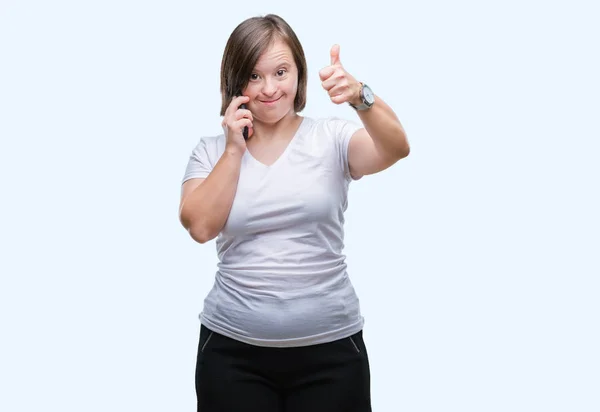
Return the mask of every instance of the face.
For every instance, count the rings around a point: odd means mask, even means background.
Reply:
[[[249,82],[243,94],[251,98],[247,107],[252,113],[254,119],[267,123],[275,123],[294,110],[294,103],[298,86],[298,72],[290,47],[284,42],[278,39],[260,57],[250,77]]]

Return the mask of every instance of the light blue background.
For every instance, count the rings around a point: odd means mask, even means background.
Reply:
[[[0,184],[2,190],[0,281],[0,411],[195,411],[194,370],[202,299],[211,287],[216,263],[214,242],[195,244],[178,222],[179,184],[190,152],[201,136],[220,133],[218,77],[222,52],[229,33],[245,18],[270,12],[278,13],[294,27],[305,49],[309,67],[308,116],[337,116],[359,120],[351,108],[332,104],[319,83],[318,71],[329,63],[330,46],[341,44],[341,62],[355,77],[366,82],[396,110],[408,133],[413,153],[390,169],[352,184],[347,219],[347,252],[350,275],[357,289],[366,321],[365,338],[370,353],[374,411],[447,412],[600,411],[599,194],[600,83],[598,7],[592,1],[412,2],[209,2],[191,1],[30,1],[2,0],[0,7]]]

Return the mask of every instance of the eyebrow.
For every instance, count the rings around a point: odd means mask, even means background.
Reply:
[[[291,64],[291,62],[287,59],[284,58],[277,62],[274,66],[276,68],[278,68],[282,66],[288,66],[288,68]],[[252,70],[255,71],[261,71],[256,67]]]

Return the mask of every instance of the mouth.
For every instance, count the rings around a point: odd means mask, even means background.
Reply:
[[[278,101],[283,97],[281,95],[280,97],[274,100],[259,100],[261,103],[266,104],[272,104]]]

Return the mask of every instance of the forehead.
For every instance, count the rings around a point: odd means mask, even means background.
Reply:
[[[293,54],[289,46],[283,40],[277,39],[270,45],[264,53],[260,56],[256,65],[257,68],[265,67],[269,67],[274,64],[279,64],[285,61],[288,63],[293,63],[294,61]]]

